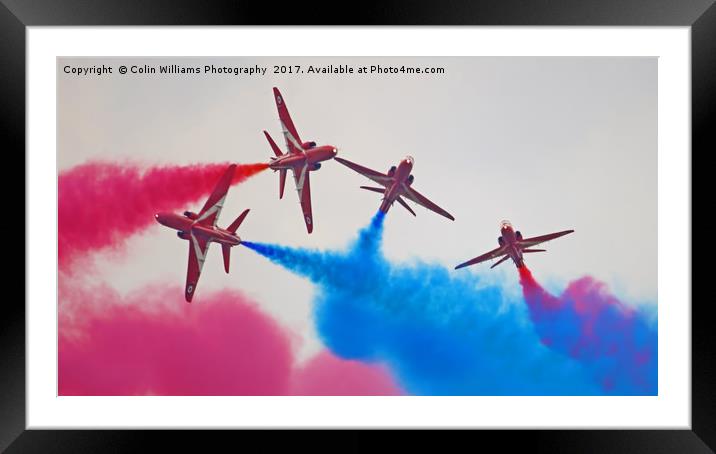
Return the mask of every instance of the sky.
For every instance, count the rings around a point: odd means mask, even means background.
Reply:
[[[529,268],[550,289],[588,274],[608,284],[611,291],[632,304],[657,305],[657,62],[655,58],[555,57],[486,58],[476,57],[348,57],[201,58],[58,58],[58,173],[90,161],[128,162],[149,165],[228,162],[247,163],[268,161],[271,151],[261,131],[265,129],[281,144],[281,133],[271,89],[279,86],[302,140],[337,146],[339,156],[383,172],[407,155],[415,157],[414,188],[456,216],[454,223],[418,206],[416,219],[396,204],[385,222],[384,253],[389,260],[406,263],[419,260],[451,267],[496,247],[500,221],[507,218],[526,237],[572,228],[576,233],[546,244],[547,253],[527,256]],[[278,175],[266,171],[231,189],[218,225],[227,226],[244,208],[252,208],[238,233],[247,240],[321,249],[345,248],[376,211],[381,196],[357,188],[369,181],[335,162],[326,162],[311,178],[315,232],[307,235],[291,179],[283,200],[278,200]],[[224,274],[218,247],[209,252],[196,296],[229,286],[240,290],[283,326],[302,337],[299,358],[306,362],[322,350],[313,323],[312,302],[316,290],[310,282],[244,249],[233,250],[231,275]],[[130,238],[122,250],[92,254],[93,275],[122,295],[156,281],[184,284],[186,268],[186,248],[173,232],[157,224]],[[248,76],[110,75],[81,77],[63,72],[63,66],[111,65],[268,66],[269,74]],[[273,65],[437,66],[445,68],[445,74],[415,75],[270,74]],[[473,273],[519,293],[518,276],[510,262],[490,271],[488,263],[454,273]],[[203,201],[185,209],[198,211]]]

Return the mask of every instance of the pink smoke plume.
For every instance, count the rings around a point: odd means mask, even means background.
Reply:
[[[145,168],[135,164],[121,164],[101,162],[89,162],[60,173],[58,180],[58,249],[59,269],[64,270],[78,254],[113,246],[120,240],[145,228],[154,222],[153,214],[158,211],[169,211],[189,208],[189,204],[208,195],[229,164],[200,164],[184,166],[165,166]],[[237,166],[233,184],[241,182],[267,168],[267,164],[258,163]]]
[[[226,290],[203,295],[201,304],[188,305],[183,301],[181,288],[153,285],[124,298],[107,286],[84,290],[76,285],[63,285],[60,297],[68,300],[75,310],[60,311],[58,366],[59,395],[281,395],[290,394],[313,395],[385,395],[402,393],[384,369],[337,359],[327,352],[320,354],[305,366],[296,368],[291,336],[237,291]]]
[[[600,382],[604,391],[609,394],[657,394],[657,330],[645,314],[624,304],[609,292],[605,284],[590,277],[584,277],[570,283],[559,297],[553,296],[538,284],[527,267],[520,267],[520,281],[531,318],[543,344],[576,359],[586,366]]]
[[[395,384],[387,368],[380,366],[370,365],[357,361],[340,359],[327,351],[324,351],[313,358],[294,375],[291,394],[300,395],[400,395],[405,393]]]

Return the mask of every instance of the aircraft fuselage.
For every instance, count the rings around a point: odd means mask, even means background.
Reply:
[[[380,207],[380,211],[387,213],[390,208],[399,196],[403,194],[407,186],[410,185],[409,179],[414,165],[414,161],[412,157],[409,156],[400,161],[400,162],[392,176],[393,182],[387,189],[385,193],[384,199]]]
[[[201,237],[210,242],[212,242],[234,246],[241,244],[241,240],[239,236],[227,230],[214,226],[201,225],[194,219],[185,215],[184,216],[173,213],[162,213],[155,214],[155,218],[160,224],[178,231],[178,236],[183,239],[188,240],[191,234],[197,237]],[[191,212],[190,215],[195,215]]]
[[[321,146],[304,149],[303,154],[293,153],[288,153],[280,157],[273,159],[269,164],[269,168],[274,170],[287,169],[292,169],[299,170],[308,164],[309,170],[317,170],[314,167],[321,162],[329,160],[336,156],[337,152],[336,146],[328,145]]]
[[[521,248],[517,243],[518,239],[517,235],[510,225],[505,225],[501,227],[501,236],[503,243],[506,247],[506,251],[518,269],[524,266],[523,254]]]

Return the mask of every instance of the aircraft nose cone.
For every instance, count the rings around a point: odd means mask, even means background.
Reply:
[[[332,156],[335,157],[337,155],[338,151],[338,150],[335,146],[332,151]]]
[[[156,221],[161,224],[164,225],[166,224],[166,216],[162,213],[156,213],[154,216]]]

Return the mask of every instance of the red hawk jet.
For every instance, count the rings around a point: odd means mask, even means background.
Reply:
[[[234,176],[236,165],[231,165],[225,172],[201,210],[198,214],[186,210],[182,215],[161,212],[154,215],[160,224],[176,230],[179,238],[189,241],[189,254],[185,293],[186,302],[191,302],[211,242],[221,243],[222,248],[225,272],[229,273],[230,253],[231,247],[239,245],[241,240],[236,231],[248,213],[249,209],[244,210],[226,230],[216,226],[229,187]]]
[[[273,87],[273,91],[287,151],[284,155],[267,131],[263,131],[275,155],[270,161],[269,168],[279,172],[279,199],[283,197],[287,171],[292,171],[307,230],[309,234],[313,231],[313,224],[310,185],[310,172],[317,170],[321,167],[321,162],[335,157],[337,153],[336,147],[329,145],[317,146],[315,141],[302,142],[292,121],[283,98],[278,88]]]
[[[384,188],[380,188],[361,186],[360,188],[379,193],[384,195],[380,208],[380,210],[386,214],[396,200],[415,217],[415,213],[403,198],[404,197],[451,220],[455,220],[452,215],[416,191],[412,186],[415,177],[411,174],[414,163],[413,157],[408,156],[399,162],[398,166],[392,166],[386,174],[364,167],[342,158],[335,158],[335,160],[379,184]]]
[[[499,247],[478,257],[474,258],[455,267],[457,269],[472,265],[503,256],[501,259],[490,267],[491,269],[495,267],[511,257],[517,268],[525,267],[523,253],[543,252],[546,249],[531,249],[537,245],[555,239],[573,232],[575,230],[567,230],[535,237],[524,239],[520,231],[514,231],[510,222],[505,220],[501,222],[501,235],[498,239]]]

